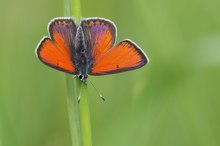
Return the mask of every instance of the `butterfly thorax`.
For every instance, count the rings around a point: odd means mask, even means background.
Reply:
[[[84,35],[81,27],[79,26],[77,30],[76,39],[75,50],[76,48],[76,54],[74,60],[74,65],[76,66],[77,72],[77,76],[82,80],[80,81],[86,82],[86,80],[88,76],[89,71],[91,67],[91,59],[89,59],[89,56],[86,44],[85,45]]]

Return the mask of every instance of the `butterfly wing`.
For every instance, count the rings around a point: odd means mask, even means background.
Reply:
[[[99,56],[100,57],[95,58],[93,65],[91,69],[91,73],[89,74],[96,75],[101,75],[117,73],[135,69],[139,68],[143,66],[147,63],[148,63],[148,59],[147,57],[141,49],[136,44],[129,40],[124,40],[115,46]]]
[[[128,40],[123,41],[115,46],[113,47],[114,44],[116,39],[116,28],[114,24],[110,21],[105,19],[97,18],[89,18],[91,19],[86,19],[81,22],[81,26],[83,30],[85,39],[85,41],[87,48],[90,52],[91,57],[93,61],[92,64],[89,74],[94,75],[100,75],[111,74],[130,70],[142,67],[144,65],[148,62],[148,60],[146,56],[142,50],[135,44],[132,41]]]
[[[36,53],[39,59],[45,64],[58,70],[59,70],[73,74],[76,74],[76,70],[73,63],[72,58],[71,58],[75,52],[74,46],[76,30],[77,29],[74,21],[70,18],[57,18],[53,20],[52,20],[50,24],[48,26],[50,37],[44,37],[39,44],[36,50]]]
[[[98,58],[100,55],[105,53],[106,52],[114,45],[116,37],[116,29],[115,25],[111,21],[101,18],[88,18],[90,19],[86,19],[82,20],[80,25],[82,28],[84,33],[84,37],[87,49],[89,52],[90,54],[88,55],[94,59]]]

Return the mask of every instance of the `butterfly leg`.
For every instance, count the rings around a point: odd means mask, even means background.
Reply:
[[[78,99],[78,103],[80,103],[80,99],[83,86],[82,87],[81,85],[79,94]]]

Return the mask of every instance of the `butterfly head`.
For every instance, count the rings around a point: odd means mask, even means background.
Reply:
[[[77,75],[82,82],[85,83],[86,83],[86,80],[88,77],[87,73],[86,75],[80,74],[78,75]]]

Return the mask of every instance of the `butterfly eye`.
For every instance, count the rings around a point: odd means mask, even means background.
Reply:
[[[82,74],[81,74],[78,76],[80,80],[81,78],[82,80]]]

